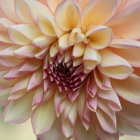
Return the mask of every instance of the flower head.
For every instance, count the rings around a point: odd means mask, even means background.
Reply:
[[[40,138],[42,139],[63,140],[67,139],[76,140],[103,140],[118,140],[120,134],[140,135],[139,127],[140,113],[140,54],[140,18],[140,0],[49,0],[0,0],[0,91],[0,103],[4,106],[3,117],[6,122],[21,123],[25,121],[31,117],[34,132],[38,135],[46,134]]]

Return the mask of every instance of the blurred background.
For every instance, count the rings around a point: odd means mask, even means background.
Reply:
[[[23,124],[17,125],[13,125],[4,123],[1,118],[0,116],[0,140],[37,140],[32,130],[32,128],[30,120]],[[122,140],[140,140],[140,137],[124,136],[123,136],[119,139]],[[1,110],[0,108],[0,112],[1,114]]]

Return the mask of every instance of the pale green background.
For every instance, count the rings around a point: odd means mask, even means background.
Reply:
[[[3,122],[1,118],[0,119],[0,140],[36,140],[36,138],[32,130],[31,124],[30,121],[27,122],[23,124],[19,125],[10,125]],[[120,140],[140,140],[140,137],[134,137],[126,136],[122,136],[124,137],[120,138]]]

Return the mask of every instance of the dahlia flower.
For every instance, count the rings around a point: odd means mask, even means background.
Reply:
[[[0,0],[0,103],[4,108],[2,116],[4,121],[12,123],[21,123],[31,118],[34,132],[42,140],[69,140],[118,140],[120,135],[124,134],[140,136],[140,40],[140,0]]]

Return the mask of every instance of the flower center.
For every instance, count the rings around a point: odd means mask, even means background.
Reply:
[[[83,65],[81,64],[77,66],[73,66],[73,61],[71,60],[67,62],[65,62],[64,57],[60,62],[60,58],[58,54],[55,58],[53,58],[52,62],[50,62],[49,61],[48,66],[46,70],[48,76],[49,75],[51,82],[52,82],[56,83],[60,92],[63,91],[71,91],[75,92],[76,91],[80,88],[83,82],[84,78],[83,78],[85,74],[83,72]]]

